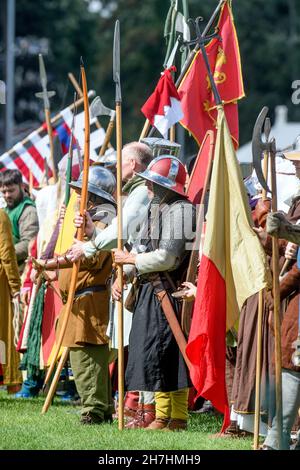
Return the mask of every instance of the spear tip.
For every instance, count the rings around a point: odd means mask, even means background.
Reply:
[[[83,57],[81,55],[80,57],[80,66],[83,67],[84,67]]]

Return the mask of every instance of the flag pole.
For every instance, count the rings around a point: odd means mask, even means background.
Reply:
[[[258,295],[258,307],[257,330],[257,343],[256,366],[256,372],[255,395],[255,402],[254,437],[254,450],[259,450],[259,442],[260,420],[261,391],[261,378],[262,356],[262,325],[263,321],[264,301],[264,290],[261,290]],[[265,179],[267,180],[268,170],[268,156],[267,152],[264,152],[263,165],[263,174]],[[262,194],[262,200],[265,201],[267,197],[266,189],[263,189]],[[269,137],[269,130],[265,125],[265,134]]]
[[[106,132],[107,138],[106,136],[105,141],[102,145],[100,151],[99,156],[101,156],[100,154],[103,146],[106,151],[106,147],[113,148],[110,139],[113,128],[113,123],[112,125],[110,121],[108,130]],[[73,73],[69,72],[68,77],[73,85],[78,94],[79,98],[83,96],[83,93],[81,88]],[[95,124],[97,128],[98,129],[102,129],[101,123],[99,121],[97,117],[95,117]]]
[[[191,51],[182,68],[179,76],[176,81],[175,85],[177,89],[178,89],[189,68],[193,61],[196,55],[199,51],[201,47],[199,42],[197,42],[193,50]],[[219,3],[213,13],[203,31],[201,37],[204,39],[210,29],[214,23],[219,13],[223,6],[228,0],[220,0]],[[151,127],[150,123],[147,123],[147,120],[146,120],[140,139],[152,135],[155,129],[153,126]],[[206,54],[206,49],[205,52]],[[207,53],[206,56],[207,58]]]
[[[196,55],[200,48],[199,44],[196,44],[194,49],[192,50],[187,59],[176,82],[177,89],[180,85],[186,73],[194,59],[195,55]],[[202,37],[205,37],[215,21],[223,5],[223,4],[227,2],[227,0],[220,0],[210,19],[207,24],[202,33]]]
[[[262,141],[262,128],[264,121],[268,121],[265,124],[265,129],[267,129],[266,136],[267,137],[271,125],[267,117],[268,112],[268,108],[264,107],[260,113],[256,121],[253,132],[252,142],[253,164],[255,170],[259,181],[262,187],[268,192],[272,193],[272,203],[271,208],[272,212],[277,212],[277,195],[276,172],[276,164],[275,160],[276,154],[276,144],[274,139]],[[282,449],[283,438],[282,433],[282,394],[281,337],[280,302],[279,269],[279,253],[278,242],[276,238],[272,237],[272,260],[273,282],[273,293],[274,305],[273,310],[275,341],[275,378],[276,400],[277,437],[279,450]],[[261,166],[261,156],[264,150],[267,153],[271,171],[271,191],[269,188],[266,180],[264,177]]]
[[[116,135],[117,157],[117,210],[118,232],[118,242],[117,246],[118,250],[123,250],[123,236],[122,213],[122,100],[121,91],[120,68],[120,24],[118,19],[115,24],[113,58],[113,79],[115,83],[116,123]],[[123,430],[124,426],[124,361],[123,328],[123,268],[119,264],[117,267],[117,277],[119,286],[121,290],[121,299],[117,302],[118,308],[118,393],[118,426],[119,430]]]

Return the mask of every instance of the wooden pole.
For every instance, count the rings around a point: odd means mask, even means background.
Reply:
[[[81,97],[83,96],[81,87],[80,86],[75,77],[72,73],[68,73],[68,77],[73,85],[79,96]],[[98,119],[96,117],[95,119],[96,128],[101,129],[102,127]],[[112,148],[110,141],[106,145],[110,148]],[[100,157],[100,154],[99,155]]]
[[[275,341],[275,376],[276,398],[276,416],[278,436],[278,447],[280,451],[282,448],[282,370],[281,362],[282,360],[281,351],[281,330],[280,307],[279,273],[279,257],[278,240],[274,237],[272,237],[272,257],[273,279],[274,319]],[[277,212],[277,189],[276,176],[275,153],[271,153],[271,179],[272,201],[272,212]]]
[[[60,376],[61,372],[68,357],[69,352],[69,348],[68,347],[64,347],[57,367],[52,381],[48,392],[42,409],[42,414],[45,414],[48,410],[52,402],[55,393]]]
[[[89,107],[87,89],[85,71],[82,64],[81,68],[83,88],[85,117],[85,134],[84,157],[83,178],[80,205],[80,214],[83,215],[87,205],[88,189],[89,157],[90,153],[89,143],[90,145],[90,134],[89,111]],[[73,304],[80,264],[80,260],[79,260],[73,264],[71,278],[67,301],[65,309],[65,314],[58,339],[55,348],[52,360],[46,376],[44,386],[47,384],[53,372],[56,363],[57,357],[61,347],[66,329]],[[83,241],[85,228],[84,225],[77,230],[77,239]]]
[[[212,131],[207,131],[203,141],[187,185],[186,192],[188,196],[190,185],[197,167],[197,163],[203,153],[202,150],[208,138],[210,141],[209,155],[208,160],[203,188],[199,205],[199,210],[196,225],[196,231],[197,235],[195,240],[193,243],[193,247],[190,258],[186,277],[186,281],[194,283],[197,276],[197,272],[199,260],[199,253],[204,220],[204,208],[205,198],[209,187],[213,160],[214,140],[214,135]],[[181,328],[188,337],[193,309],[193,302],[189,302],[183,299],[181,322]]]
[[[261,377],[262,355],[262,326],[263,322],[264,300],[264,290],[259,291],[258,306],[257,331],[257,343],[256,366],[256,372],[255,395],[255,405],[254,428],[254,450],[259,450],[259,442],[260,420],[261,389]],[[268,171],[268,154],[269,153],[265,152],[263,162],[263,174],[266,181],[267,181]],[[267,196],[266,192],[263,188],[262,196],[262,200],[265,201]]]
[[[194,58],[200,48],[199,44],[196,44],[195,48],[190,53],[186,60],[186,61],[181,70],[181,72],[175,84],[177,89],[179,89],[180,85]],[[227,0],[220,0],[218,4],[206,26],[203,31],[202,36],[204,38],[214,23],[223,5]],[[146,137],[150,128],[150,124],[148,120],[146,120],[141,136],[143,134],[144,130],[147,126],[147,122],[149,126],[142,137],[140,137],[140,139]]]
[[[175,125],[171,127],[170,130],[170,140],[171,142],[175,142],[176,138],[176,129]]]
[[[140,136],[139,139],[139,141],[146,137],[147,136],[151,125],[148,119],[146,119],[145,123]]]
[[[118,398],[118,426],[119,430],[123,430],[124,426],[124,356],[123,333],[124,326],[123,323],[123,270],[122,266],[117,266],[117,275],[118,283],[122,290],[121,300],[117,302],[118,308],[118,389],[119,393]],[[117,203],[118,233],[118,249],[123,251],[123,240],[122,207],[122,131],[121,108],[121,103],[116,103],[116,121],[117,153]]]
[[[111,138],[114,127],[114,119],[111,119],[109,122],[104,139],[104,140],[100,149],[99,156],[100,157],[104,156],[105,152],[106,152],[107,148],[110,143]]]

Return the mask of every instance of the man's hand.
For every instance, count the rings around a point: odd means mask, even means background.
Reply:
[[[28,288],[22,288],[21,293],[21,301],[24,305],[28,306],[30,301],[30,289]]]
[[[186,289],[184,293],[183,299],[188,301],[192,301],[196,298],[196,294],[197,288],[193,283],[189,282],[183,282],[182,284]]]
[[[290,242],[286,245],[285,254],[285,258],[288,259],[297,259],[297,257],[298,245],[295,244],[291,242]]]
[[[113,300],[117,301],[121,300],[121,289],[118,282],[118,279],[116,279],[113,284],[111,288],[111,293]]]
[[[33,267],[30,273],[30,279],[33,284],[37,284],[36,283],[41,273],[41,271],[39,271],[34,268]]]
[[[68,257],[72,263],[76,262],[77,261],[84,256],[84,252],[83,245],[84,247],[84,242],[74,239],[73,245],[72,246],[68,252]]]
[[[62,204],[59,215],[59,229],[61,229],[61,227],[62,227],[66,212],[66,208],[65,204]]]
[[[252,227],[254,232],[256,233],[258,237],[262,244],[266,242],[267,238],[267,233],[263,228],[259,227],[260,228],[254,227]]]
[[[91,238],[94,232],[95,228],[94,224],[90,215],[88,211],[84,210],[84,216],[80,216],[80,212],[76,212],[74,220],[74,225],[77,229],[82,227],[85,221],[85,235],[89,238]]]
[[[116,250],[112,250],[113,258],[114,263],[118,265],[130,264],[135,265],[136,255],[128,252],[125,252],[121,250],[115,249]]]

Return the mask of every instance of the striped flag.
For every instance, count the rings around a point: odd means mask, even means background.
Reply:
[[[7,169],[18,169],[22,174],[24,182],[29,183],[31,172],[33,179],[33,186],[39,186],[43,181],[45,177],[45,160],[46,158],[49,170],[49,177],[52,177],[49,141],[46,124],[45,122],[39,129],[33,132],[24,140],[15,144],[13,148],[0,156],[0,171]],[[70,139],[73,114],[72,110],[68,107],[63,110],[53,124],[53,136],[57,135],[61,144],[62,154],[66,154],[68,151]],[[105,132],[103,128],[97,128],[96,123],[96,119],[91,119],[90,154],[92,160],[96,160],[102,144],[104,140]],[[75,122],[74,136],[80,149],[84,147],[84,111],[76,115]]]

